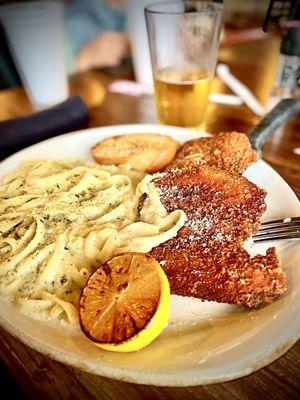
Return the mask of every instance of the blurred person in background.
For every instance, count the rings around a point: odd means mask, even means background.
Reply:
[[[61,0],[65,5],[66,58],[68,73],[83,72],[92,69],[117,66],[130,55],[129,39],[126,32],[127,28],[126,14],[124,10],[125,6],[125,0]],[[250,0],[243,2],[236,0],[223,0],[226,11],[226,20],[227,26],[241,29],[246,21],[248,26],[257,26],[257,19],[261,19],[258,25],[260,30],[268,6],[269,0]],[[0,89],[20,85],[20,80],[5,40],[3,33],[0,28]],[[281,4],[290,4],[293,0],[281,0]],[[15,1],[0,0],[0,5]],[[155,0],[149,0],[149,4],[155,2]]]
[[[123,0],[63,0],[65,7],[64,21],[65,25],[66,41],[66,60],[68,73],[83,72],[95,68],[114,67],[119,65],[125,58],[129,56],[129,40],[126,33],[126,16],[125,14]],[[3,30],[0,29],[0,89],[15,86],[21,83],[12,58],[6,42]],[[0,5],[12,2],[10,1],[0,1]]]
[[[126,32],[126,16],[125,16],[123,0],[67,0],[65,6],[65,21],[68,44],[67,58],[69,71],[82,72],[93,68],[112,67],[119,65],[129,54],[129,41]]]

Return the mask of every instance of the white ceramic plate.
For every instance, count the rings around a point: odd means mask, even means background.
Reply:
[[[272,304],[258,310],[247,311],[238,307],[210,302],[203,303],[199,300],[173,296],[171,300],[171,316],[168,326],[157,340],[140,352],[127,354],[117,354],[104,351],[96,347],[80,332],[79,328],[63,328],[51,323],[40,322],[20,314],[8,303],[0,302],[0,323],[6,330],[29,346],[62,362],[95,374],[131,382],[164,386],[186,386],[225,381],[244,376],[272,362],[290,348],[300,336],[300,241],[277,245],[281,261],[287,276],[287,291]],[[192,132],[184,129],[154,125],[125,125],[91,129],[61,136],[30,147],[15,154],[0,164],[0,177],[16,169],[22,161],[29,159],[43,158],[60,159],[80,156],[87,161],[91,161],[90,148],[102,138],[127,133],[160,133],[167,134],[183,142],[196,136]],[[292,190],[278,174],[262,160],[248,169],[246,174],[249,179],[268,191],[267,202],[268,210],[265,219],[286,217],[300,215],[300,205]]]

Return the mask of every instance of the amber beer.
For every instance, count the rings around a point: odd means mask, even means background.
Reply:
[[[186,73],[175,71],[163,71],[158,73],[154,81],[156,102],[158,114],[161,123],[175,126],[199,128],[202,125],[207,107],[212,80],[212,76],[207,76],[206,72],[200,71]]]
[[[212,80],[215,72],[221,27],[222,23],[223,5],[217,2],[193,0],[171,0],[167,2],[164,1],[147,6],[145,11],[155,89],[158,115],[161,123],[172,125],[199,129],[204,121]]]

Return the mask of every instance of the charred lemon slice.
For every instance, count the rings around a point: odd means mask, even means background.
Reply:
[[[79,304],[79,317],[82,330],[96,345],[106,350],[125,352],[137,351],[146,346],[158,336],[164,328],[169,318],[170,300],[170,291],[168,279],[157,261],[153,258],[141,253],[127,253],[114,257],[104,264],[92,274],[82,292]]]

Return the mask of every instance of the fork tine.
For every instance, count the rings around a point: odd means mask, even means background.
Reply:
[[[266,234],[266,235],[253,236],[253,239],[254,243],[259,243],[277,241],[291,239],[300,239],[300,232],[298,231],[295,232],[275,233]]]
[[[290,224],[280,225],[273,227],[268,228],[261,230],[261,229],[254,235],[257,236],[265,235],[270,233],[273,233],[271,234],[290,232],[292,231],[296,232],[300,232],[300,225],[299,223],[297,224]]]
[[[300,227],[300,221],[291,221],[293,222],[283,223],[284,222],[278,223],[271,223],[263,225],[260,225],[259,230],[260,231],[264,231],[268,230],[284,228],[289,227],[296,227],[294,228]]]
[[[294,217],[286,220],[282,219],[275,220],[262,223],[260,227],[258,232],[253,236],[253,241],[256,243],[261,243],[266,242],[283,240],[290,239],[300,239],[300,217]]]
[[[263,222],[260,227],[260,231],[261,230],[268,228],[275,227],[279,225],[284,225],[289,224],[300,223],[300,217],[292,217],[294,218],[290,218],[290,222],[289,219],[287,222],[283,222],[284,220],[285,219],[281,219],[269,221]]]

